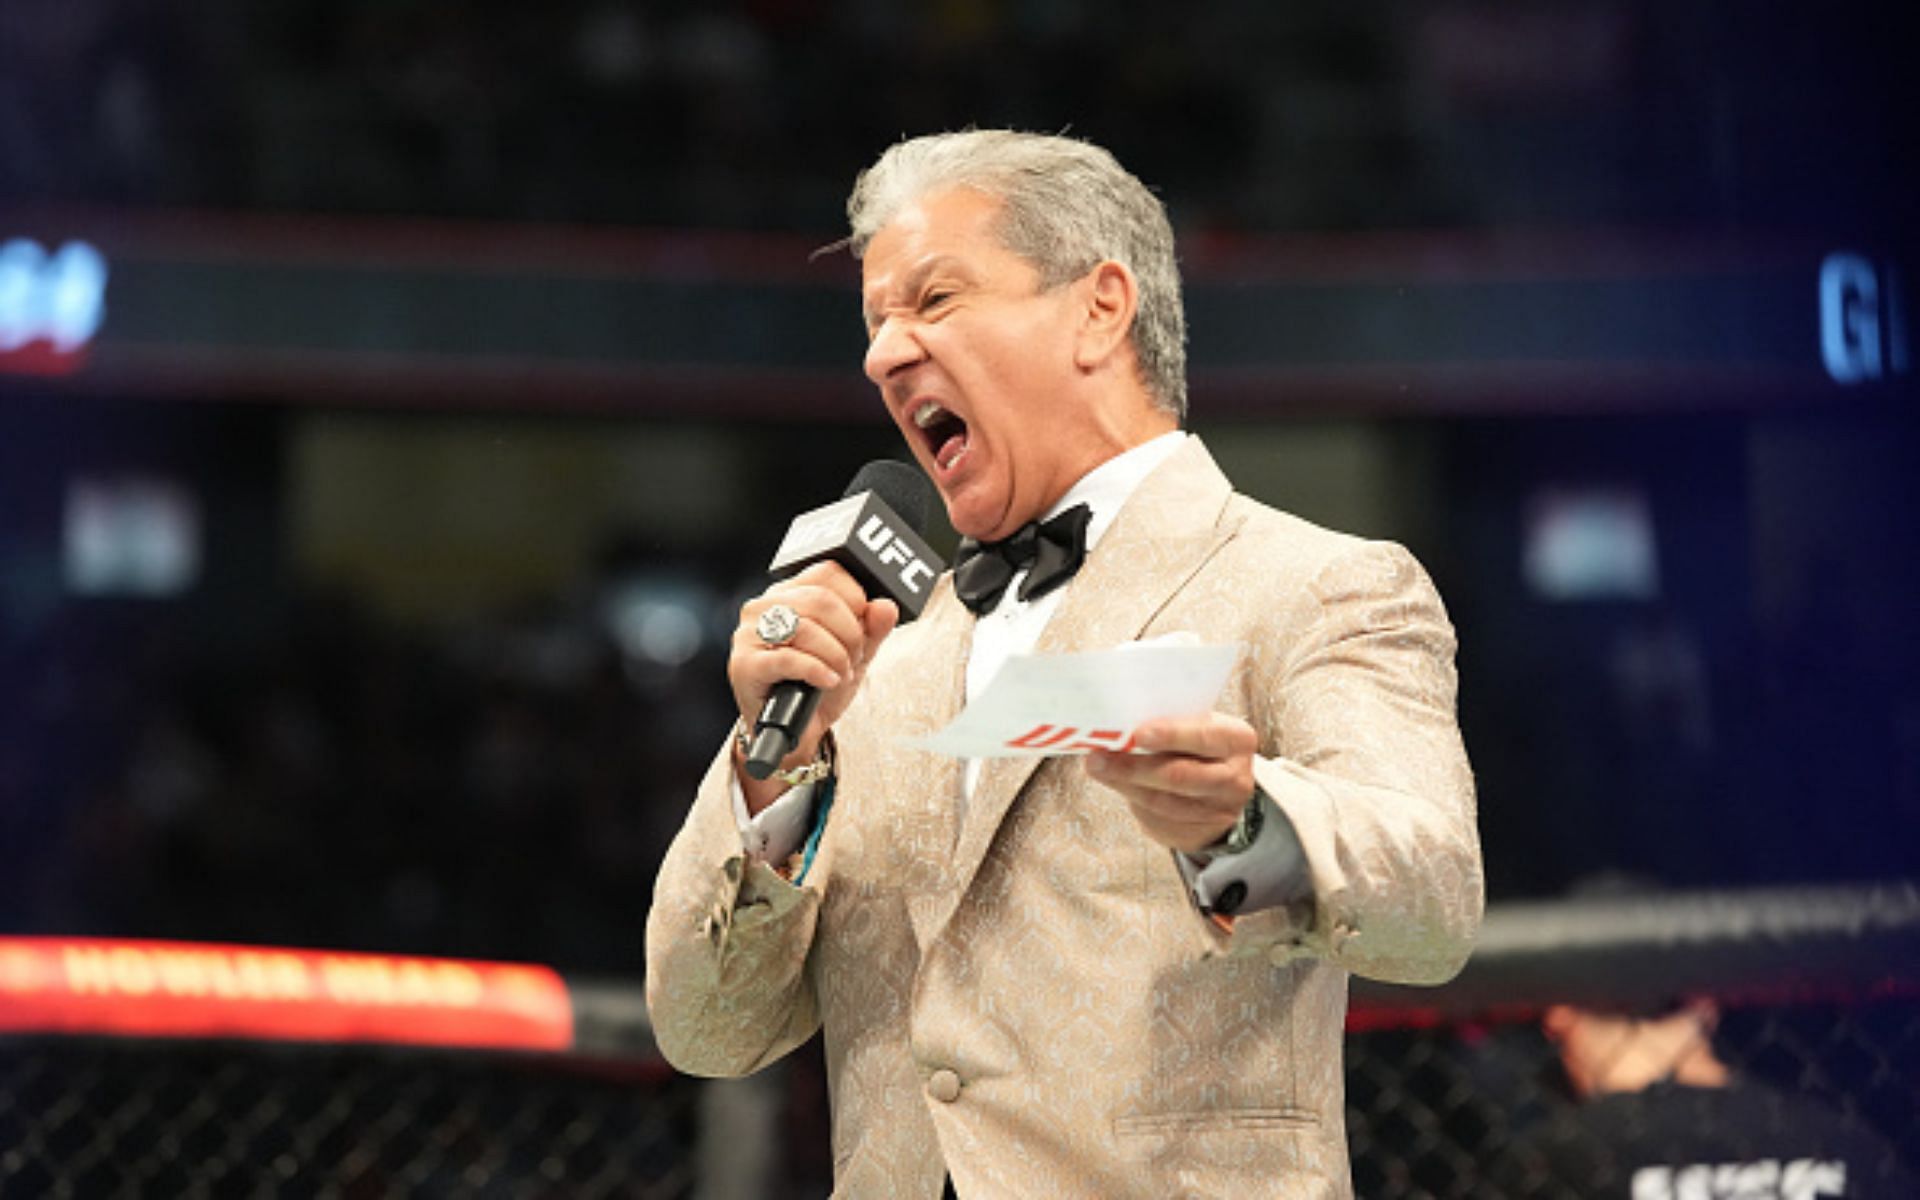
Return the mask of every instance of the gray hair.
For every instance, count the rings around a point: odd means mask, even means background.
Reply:
[[[999,199],[1004,207],[997,224],[1003,245],[1035,266],[1048,289],[1081,277],[1109,258],[1128,267],[1138,281],[1138,308],[1130,337],[1144,382],[1157,407],[1183,420],[1186,408],[1185,321],[1171,225],[1162,202],[1105,149],[1072,138],[1004,130],[969,130],[918,137],[895,144],[855,180],[847,205],[852,253],[861,258],[875,235],[908,205],[935,191],[964,186]]]

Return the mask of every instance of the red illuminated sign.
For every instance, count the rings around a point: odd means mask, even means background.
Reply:
[[[567,1050],[573,1043],[572,1007],[565,982],[551,969],[532,965],[214,944],[75,938],[0,938],[0,1031],[157,1037],[224,1037],[333,1042],[375,1042],[524,1050]]]

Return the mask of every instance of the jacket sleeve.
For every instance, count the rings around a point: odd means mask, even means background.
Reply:
[[[1250,710],[1263,742],[1255,777],[1290,820],[1306,857],[1312,893],[1294,904],[1247,915],[1234,923],[1229,953],[1262,953],[1278,963],[1296,955],[1321,957],[1362,976],[1397,983],[1438,984],[1457,974],[1471,950],[1485,902],[1472,777],[1456,719],[1455,635],[1429,577],[1406,550],[1388,543],[1360,543],[1322,567],[1303,597],[1304,609],[1277,622],[1250,647]]]
[[[769,866],[746,855],[730,798],[731,755],[723,749],[704,779],[689,814],[660,867],[646,927],[646,997],[656,1043],[669,1062],[687,1074],[739,1077],[772,1063],[808,1039],[820,1024],[814,994],[805,969],[819,911],[819,892],[789,883]]]

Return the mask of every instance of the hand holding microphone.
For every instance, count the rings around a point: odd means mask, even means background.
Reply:
[[[813,760],[823,735],[849,706],[874,652],[898,622],[899,608],[887,598],[870,600],[842,565],[828,561],[815,564],[794,577],[777,583],[741,608],[741,621],[734,634],[727,672],[751,743],[744,769],[752,778],[765,779],[777,767]],[[759,628],[771,609],[793,614],[794,632],[787,642],[769,642]],[[789,731],[761,753],[762,728],[776,727]],[[776,689],[783,704],[774,705]],[[763,724],[770,717],[777,726]]]
[[[870,661],[897,622],[917,617],[944,566],[920,538],[932,497],[932,486],[916,468],[884,459],[861,468],[843,499],[795,519],[770,566],[776,581],[765,593],[744,604],[732,641],[727,673],[751,741],[742,765],[749,806],[757,812],[778,790],[762,783],[779,767],[812,761],[823,736],[851,704]]]

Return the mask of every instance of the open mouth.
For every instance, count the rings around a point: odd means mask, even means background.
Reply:
[[[912,413],[912,422],[927,446],[937,468],[943,472],[951,470],[966,453],[968,446],[968,428],[965,421],[931,400],[919,404]]]

